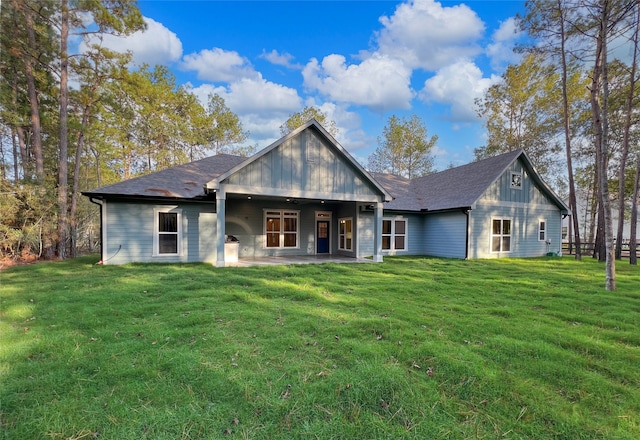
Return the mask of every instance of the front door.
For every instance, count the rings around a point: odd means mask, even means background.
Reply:
[[[317,225],[316,237],[317,245],[317,253],[322,254],[329,253],[329,221],[323,220],[316,221]]]

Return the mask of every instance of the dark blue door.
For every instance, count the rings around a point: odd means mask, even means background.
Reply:
[[[329,253],[329,221],[318,221],[317,224],[316,239],[317,237],[317,253],[320,254],[325,253]]]

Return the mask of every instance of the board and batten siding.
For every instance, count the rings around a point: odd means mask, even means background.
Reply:
[[[234,187],[260,189],[260,194],[289,195],[295,198],[297,193],[303,194],[312,193],[320,196],[325,195],[327,199],[348,200],[375,200],[380,192],[366,181],[346,158],[313,129],[307,129],[262,156],[227,178],[223,183]]]
[[[424,253],[427,255],[448,258],[455,258],[462,259],[466,258],[467,236],[467,217],[465,213],[460,211],[451,212],[433,213],[427,215],[425,219],[424,238]]]
[[[212,204],[170,204],[166,205],[136,202],[132,203],[109,201],[104,203],[103,216],[106,240],[103,244],[103,258],[105,264],[124,264],[132,262],[214,262],[216,253],[215,245],[216,217]],[[181,242],[180,255],[162,256],[154,256],[154,221],[155,209],[163,209],[168,207],[174,207],[181,210]]]
[[[559,207],[549,199],[547,195],[542,192],[520,161],[516,161],[486,191],[470,212],[470,228],[469,258],[531,257],[544,256],[548,252],[560,252],[561,240],[562,213]],[[511,219],[511,252],[491,252],[492,219]],[[514,172],[522,174],[522,189],[511,188],[511,175]],[[546,240],[539,240],[539,223],[542,219],[546,222]],[[545,242],[550,240],[550,246]]]

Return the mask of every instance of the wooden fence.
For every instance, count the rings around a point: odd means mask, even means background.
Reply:
[[[591,255],[594,253],[595,243],[581,243],[581,255]],[[563,255],[574,255],[576,250],[575,244],[563,242],[562,245],[562,251]],[[630,248],[628,243],[623,243],[622,248],[622,258],[629,258],[629,252]],[[640,244],[636,246],[637,255],[640,255]]]

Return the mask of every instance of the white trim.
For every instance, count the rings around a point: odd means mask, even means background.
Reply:
[[[498,254],[511,253],[513,246],[513,229],[514,225],[513,218],[507,217],[491,217],[490,230],[489,244],[490,254]],[[493,223],[498,219],[501,223],[500,234],[493,234]],[[493,241],[494,237],[500,237],[500,250],[496,251],[493,250]],[[504,220],[510,222],[510,234],[502,234]],[[502,238],[509,237],[509,251],[502,250]]]
[[[381,233],[381,237],[389,236],[389,249],[382,249],[383,253],[385,253],[389,255],[393,255],[397,252],[408,252],[408,218],[401,216],[394,216],[390,217],[382,217],[383,225]],[[405,225],[405,230],[404,234],[396,234],[396,221],[402,221]],[[404,248],[400,249],[395,249],[395,242],[397,236],[404,236]],[[385,220],[391,222],[390,232],[387,234],[384,233],[384,224]]]
[[[155,207],[153,211],[154,213],[153,246],[153,257],[169,257],[182,256],[182,210],[176,206]],[[177,214],[176,223],[176,227],[177,231],[174,233],[164,233],[164,235],[177,235],[177,253],[160,253],[159,248],[159,237],[162,233],[159,232],[159,213],[173,213]]]
[[[546,242],[547,239],[548,223],[545,218],[540,218],[542,219],[538,219],[538,224],[537,235],[538,241],[542,242]],[[544,222],[544,229],[541,228],[541,226]],[[543,235],[541,239],[541,234],[543,234]]]
[[[354,230],[354,221],[353,217],[343,217],[338,219],[338,249],[342,251],[346,251],[353,252],[355,231]],[[347,221],[351,223],[351,229],[350,233],[346,232],[346,228],[344,234],[341,233],[341,227],[340,229],[341,222],[345,222],[345,229]],[[351,240],[349,248],[346,246],[347,240]],[[344,235],[344,247],[342,238]]]
[[[315,254],[318,254],[318,222],[324,221],[328,223],[329,227],[328,234],[329,245],[327,254],[331,255],[331,247],[332,243],[331,236],[331,229],[332,211],[315,211],[315,229],[314,233],[315,243]]]
[[[521,172],[511,171],[510,176],[510,181],[509,179],[510,184],[510,188],[513,189],[522,190],[523,184],[523,173]],[[519,185],[514,185],[514,177],[518,177],[519,179]]]
[[[263,249],[300,249],[300,210],[278,209],[273,209],[263,208]],[[279,213],[280,228],[279,231],[272,231],[269,233],[279,233],[279,246],[267,246],[267,217],[268,213]],[[296,241],[296,246],[284,246],[284,237],[286,233],[291,234],[293,233],[289,231],[284,232],[284,221],[286,217],[294,217],[296,220],[296,229],[295,233]]]

